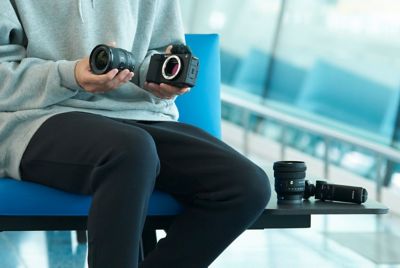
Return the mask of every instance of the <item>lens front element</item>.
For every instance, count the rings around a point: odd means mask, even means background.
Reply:
[[[97,46],[92,50],[89,60],[91,71],[95,74],[103,74],[110,70],[111,65],[112,61],[112,54],[110,49],[111,48],[106,45],[102,44]]]
[[[101,50],[95,57],[95,64],[98,69],[103,69],[107,67],[109,57],[108,56],[107,52],[103,50]]]

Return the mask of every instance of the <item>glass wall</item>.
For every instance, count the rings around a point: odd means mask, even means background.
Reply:
[[[229,0],[181,0],[181,5],[186,32],[193,33],[219,33],[221,40],[221,78],[224,85],[234,90],[235,88],[252,94],[256,96],[262,96],[265,86],[271,55],[281,3],[279,0],[251,0],[247,1]]]
[[[294,68],[305,71],[292,78],[296,81],[289,90],[283,87],[271,88],[270,97],[282,100],[288,99],[287,95],[292,92],[290,100],[302,108],[389,138],[393,136],[399,96],[400,76],[400,57],[398,52],[400,48],[400,41],[398,37],[400,33],[400,2],[396,0],[347,0],[337,1],[319,0],[294,0],[286,2],[285,13],[279,35],[275,57],[287,63]],[[274,80],[285,76],[286,69],[277,68],[272,74]]]
[[[399,105],[400,81],[400,57],[398,53],[400,46],[400,16],[400,2],[395,0],[340,0],[336,1],[318,0],[285,1],[284,14],[275,52],[276,63],[268,90],[268,98],[291,103],[301,110],[327,118],[326,124],[330,123],[337,128],[341,127],[343,131],[387,145],[392,145]],[[373,154],[338,144],[332,150],[332,160],[342,166],[364,176],[373,178],[376,172]],[[313,137],[305,148],[314,155],[322,156],[325,149],[320,139]],[[280,82],[283,77],[292,81],[289,88]],[[291,66],[290,70],[296,70],[295,75],[285,67],[282,68],[280,62],[284,62]]]
[[[385,145],[393,145],[400,97],[400,1],[396,0],[253,0],[249,1],[235,0],[181,0],[182,10],[186,32],[195,33],[219,33],[221,37],[222,89],[261,103],[269,104],[307,120],[313,120]],[[368,176],[373,171],[374,161],[370,153],[336,144],[333,162]],[[302,149],[313,155],[320,156],[324,149],[319,138],[293,129],[291,145],[302,144]],[[240,112],[231,107],[223,106],[223,116],[229,120],[238,122]],[[268,124],[254,118],[257,123],[257,130],[267,132]],[[400,174],[392,181],[400,186]]]

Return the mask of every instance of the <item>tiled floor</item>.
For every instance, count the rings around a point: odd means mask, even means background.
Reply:
[[[385,214],[379,221],[375,216],[343,216],[338,215],[329,217],[319,216],[313,216],[311,229],[272,229],[261,231],[247,231],[232,244],[213,264],[210,268],[220,268],[297,267],[335,267],[400,267],[399,254],[400,256],[399,237],[400,231],[399,218]],[[78,245],[74,233],[68,232],[2,232],[0,236],[0,268],[60,268],[75,267],[80,268],[87,267],[86,263],[87,245]]]
[[[400,226],[392,216],[384,216],[383,219],[377,221],[375,216],[313,216],[311,229],[250,231],[241,236],[236,242],[215,261],[213,268],[232,267],[325,267],[400,267],[399,257],[400,253],[400,247],[395,248],[400,239],[397,233]],[[377,242],[372,245],[364,245],[366,240],[364,236],[374,236],[376,240],[370,239],[366,241]],[[373,245],[375,256],[364,256]],[[335,235],[342,235],[342,239],[338,244],[337,239],[331,239]],[[389,243],[397,240],[395,244],[378,242],[388,238]],[[372,258],[381,254],[385,258]],[[355,245],[359,245],[358,249],[354,250]],[[375,262],[379,260],[386,262]]]

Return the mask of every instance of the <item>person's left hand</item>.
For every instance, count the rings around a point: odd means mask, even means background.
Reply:
[[[163,83],[159,84],[146,82],[144,84],[145,89],[150,91],[151,93],[160,98],[167,99],[171,99],[178,95],[181,95],[186,93],[190,91],[190,88],[186,87],[184,88],[180,88],[176,87]]]
[[[178,95],[181,95],[186,93],[190,91],[189,87],[180,88],[176,87],[163,83],[159,84],[153,83],[148,83],[147,80],[144,84],[144,88],[149,91],[156,96],[160,98],[167,99],[171,99]],[[171,53],[172,45],[171,45],[167,47],[165,53],[170,54]]]

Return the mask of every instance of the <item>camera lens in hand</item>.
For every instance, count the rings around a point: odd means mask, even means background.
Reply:
[[[273,167],[274,171],[275,183],[275,190],[277,194],[278,204],[301,204],[305,189],[305,176],[306,166],[304,162],[300,161],[279,161],[274,163]]]
[[[128,69],[133,73],[135,66],[135,61],[132,54],[126,50],[119,48],[115,48],[102,44],[95,47],[92,51],[90,55],[90,59],[89,60],[91,69],[94,74],[103,74],[113,69],[120,69],[118,70]]]

